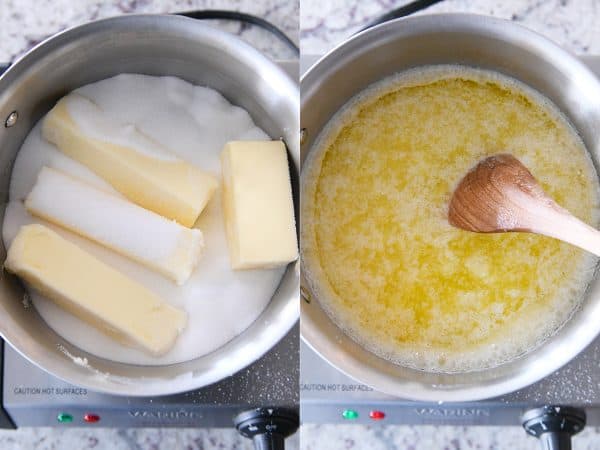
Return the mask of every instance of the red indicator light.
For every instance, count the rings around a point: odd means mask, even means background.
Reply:
[[[374,410],[369,413],[369,417],[374,420],[380,420],[385,418],[385,413],[382,411]]]
[[[90,423],[95,423],[100,421],[100,416],[95,414],[85,414],[84,417],[84,421]]]

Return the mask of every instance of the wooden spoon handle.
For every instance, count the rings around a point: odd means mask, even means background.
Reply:
[[[539,205],[529,210],[529,218],[530,225],[526,226],[526,230],[558,239],[569,243],[592,253],[600,257],[600,232],[578,219],[574,216],[551,200],[549,199],[545,205]]]

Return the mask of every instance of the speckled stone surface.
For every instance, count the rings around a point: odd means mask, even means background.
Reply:
[[[298,37],[299,0],[118,0],[3,0],[0,3],[0,62],[12,61],[33,46],[61,30],[93,20],[130,13],[168,13],[190,11],[202,9],[224,9],[242,11],[264,18],[277,26],[297,43]],[[288,59],[293,56],[289,49],[270,34],[262,29],[234,22],[210,20],[206,22],[239,36],[273,58]]]
[[[597,22],[600,17],[600,2],[596,0],[445,0],[416,14],[456,12],[483,14],[512,20],[530,28],[553,40],[565,48],[575,53],[600,54],[600,27]],[[392,8],[401,6],[409,2],[405,0],[363,0],[359,1],[339,0],[301,0],[300,35],[302,53],[308,54],[322,54],[368,24],[373,19]]]
[[[528,436],[519,428],[485,426],[480,427],[424,426],[413,427],[397,426],[320,425],[304,425],[301,431],[301,450],[308,450],[408,450],[541,450],[538,440]],[[573,438],[573,450],[599,450],[600,444],[597,429],[588,428]]]
[[[130,13],[165,13],[206,9],[220,9],[239,10],[265,18],[276,25],[297,43],[298,36],[299,5],[297,1],[280,0],[62,0],[1,0],[0,5],[0,63],[13,61],[34,45],[55,33],[72,26],[96,19]],[[242,437],[233,429],[111,429],[94,427],[86,429],[24,428],[13,431],[0,430],[0,450],[7,450],[162,450],[211,450],[215,449],[250,450],[254,447],[250,441]],[[217,21],[207,21],[212,25],[236,34],[269,56],[275,59],[288,59],[294,56],[292,52],[266,31],[233,23]],[[295,450],[299,449],[299,434],[297,433],[286,442],[286,449]]]
[[[527,436],[521,427],[388,426],[336,425],[319,425],[310,424],[301,426],[301,450],[340,450],[344,449],[397,450],[502,450],[506,449],[537,450],[541,448],[536,439]],[[600,0],[445,0],[419,14],[449,12],[463,12],[489,15],[512,20],[532,29],[549,38],[575,54],[600,54]],[[362,0],[358,1],[340,0],[301,0],[300,37],[301,52],[305,55],[322,55],[362,28],[376,17],[392,8],[407,4],[408,0]],[[589,427],[573,439],[573,450],[600,450],[600,428]]]
[[[240,437],[235,430],[221,429],[108,429],[104,428],[94,429],[72,429],[59,431],[54,428],[24,428],[14,431],[0,431],[0,449],[6,450],[165,450],[252,450],[253,446],[250,440]],[[298,450],[298,434],[292,438],[288,439],[285,450]]]

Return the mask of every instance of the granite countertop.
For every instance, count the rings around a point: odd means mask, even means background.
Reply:
[[[596,0],[445,0],[416,14],[423,14],[457,12],[481,14],[512,20],[534,30],[551,39],[566,49],[577,54],[600,54],[600,27],[596,25],[600,15],[600,3]],[[301,50],[303,54],[323,54],[359,30],[381,14],[392,8],[401,6],[410,2],[406,0],[367,0],[359,1],[337,0],[301,0],[300,21],[300,34]]]
[[[489,450],[511,449],[528,450],[539,450],[540,446],[536,439],[527,436],[521,427],[394,426],[329,425],[306,424],[301,427],[301,450],[369,449],[374,450],[394,449],[413,450],[464,450],[468,449]],[[417,14],[460,12],[483,14],[512,20],[532,29],[549,38],[575,54],[600,54],[600,27],[596,26],[600,18],[600,2],[596,0],[445,0]],[[301,0],[300,35],[301,51],[303,55],[322,55],[362,28],[379,15],[394,7],[398,7],[410,2],[406,0],[363,0],[359,1],[337,0]],[[600,428],[588,427],[573,439],[573,449],[578,450],[591,450],[600,448]]]
[[[0,10],[0,63],[13,61],[33,46],[61,30],[93,20],[130,13],[147,14],[183,12],[204,9],[221,9],[241,11],[261,17],[273,23],[297,43],[299,6],[297,2],[284,0],[80,0],[76,1],[62,0],[43,1],[39,0],[3,0]],[[274,59],[289,59],[296,56],[292,52],[268,32],[259,28],[235,22],[214,20],[208,20],[207,23],[237,35]]]
[[[275,24],[297,43],[299,8],[298,2],[284,0],[61,0],[2,0],[0,10],[0,63],[13,61],[33,46],[53,34],[66,28],[92,20],[129,13],[166,13],[207,9],[219,9],[238,10],[262,17]],[[65,429],[45,428],[23,428],[16,430],[0,430],[0,450],[47,450],[62,449],[85,450],[155,450],[164,449],[208,450],[217,449],[248,450],[253,449],[252,441],[242,437],[233,429],[135,429],[75,428]],[[266,31],[237,23],[218,21],[207,21],[211,26],[215,26],[237,35],[274,59],[290,59],[296,57],[288,48]],[[297,450],[299,446],[299,432],[287,440],[287,449]]]

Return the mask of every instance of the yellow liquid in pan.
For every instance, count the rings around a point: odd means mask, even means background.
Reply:
[[[514,81],[492,73],[457,67],[433,67],[392,78],[369,88],[334,118],[319,140],[303,170],[303,252],[307,274],[321,302],[335,322],[366,348],[398,363],[432,371],[468,371],[493,366],[526,352],[556,330],[578,306],[597,260],[573,246],[548,238],[525,233],[477,234],[455,229],[447,223],[447,205],[453,189],[468,169],[484,157],[501,152],[511,152],[527,166],[549,195],[579,218],[595,225],[598,207],[598,185],[596,173],[580,139],[552,105],[536,93]]]

